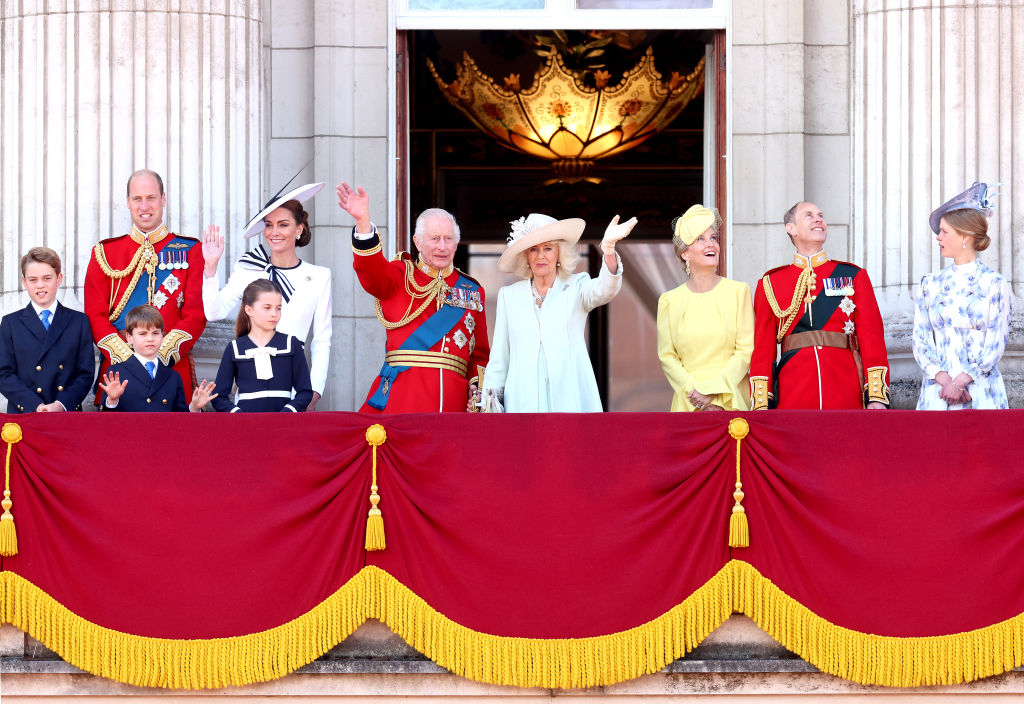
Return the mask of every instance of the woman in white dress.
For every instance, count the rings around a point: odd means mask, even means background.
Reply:
[[[305,262],[299,258],[296,249],[307,245],[311,238],[308,215],[301,204],[323,189],[323,183],[305,185],[274,197],[247,225],[244,233],[247,239],[262,233],[265,241],[238,259],[226,284],[222,289],[218,266],[224,251],[224,240],[216,226],[209,226],[203,234],[203,254],[205,259],[204,280],[202,294],[206,318],[211,321],[221,320],[237,308],[246,286],[256,279],[270,279],[282,290],[283,306],[277,330],[306,342],[312,327],[312,339],[308,346],[310,351],[310,374],[314,396],[307,409],[313,411],[325,388],[329,362],[332,332],[332,294],[330,269]]]
[[[1009,332],[1012,298],[1011,288],[1005,279],[978,259],[978,253],[989,246],[987,215],[991,216],[991,198],[985,183],[975,183],[972,187],[935,210],[930,219],[942,256],[954,260],[951,266],[923,277],[917,292],[913,344],[915,358],[925,372],[917,409],[925,410],[1008,408],[1008,401],[998,364],[1004,350]]]
[[[545,215],[531,214],[513,222],[507,249],[498,262],[502,271],[517,274],[525,280],[502,288],[498,293],[497,312],[489,359],[483,381],[485,405],[494,409],[493,399],[499,399],[507,412],[601,412],[602,408],[597,385],[584,340],[584,330],[588,312],[612,300],[622,286],[622,265],[614,245],[628,234],[636,223],[635,218],[620,224],[617,215],[608,226],[601,244],[603,259],[600,275],[593,280],[588,273],[574,273],[578,260],[576,245],[586,224],[582,219],[557,220]]]

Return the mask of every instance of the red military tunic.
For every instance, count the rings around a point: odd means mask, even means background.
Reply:
[[[127,312],[138,305],[149,304],[160,310],[164,321],[164,338],[159,354],[165,364],[172,365],[182,378],[186,399],[191,399],[195,376],[191,349],[205,328],[206,322],[202,304],[203,254],[198,240],[170,233],[163,226],[151,235],[147,245],[146,236],[133,227],[129,234],[104,240],[94,247],[87,270],[84,289],[84,311],[89,318],[93,337],[102,354],[100,374],[104,374],[112,362],[122,362],[131,357],[132,351],[125,341],[124,321]]]
[[[773,400],[774,407],[792,409],[840,409],[863,408],[866,402],[875,401],[888,404],[888,366],[882,320],[867,271],[851,264],[829,260],[822,251],[809,259],[796,253],[793,264],[770,270],[758,284],[755,295],[755,342],[750,371],[753,410],[768,408]],[[815,345],[785,351],[786,338],[792,335],[791,345],[802,333],[825,330],[833,340],[841,340],[859,348],[864,376],[858,370],[851,347]],[[807,296],[813,297],[809,313]],[[778,342],[783,342],[782,355],[778,349]],[[795,291],[800,299],[794,304]]]
[[[477,366],[486,366],[489,352],[483,288],[479,287],[479,310],[468,307],[457,323],[420,358],[429,366],[413,366],[398,374],[391,383],[386,405],[382,411],[368,404],[381,384],[381,377],[374,379],[361,412],[373,413],[466,411],[469,384],[477,382]],[[413,332],[438,310],[434,296],[414,296],[417,287],[426,287],[436,280],[437,272],[424,264],[414,265],[408,253],[401,252],[389,263],[382,253],[379,237],[375,233],[371,239],[353,238],[353,265],[362,287],[379,301],[378,316],[382,322],[398,322],[416,312],[426,303],[422,310],[405,324],[387,331],[386,358],[393,358]],[[459,280],[460,272],[451,267],[444,275],[444,284],[453,288]],[[414,353],[394,360],[396,366],[417,359]]]

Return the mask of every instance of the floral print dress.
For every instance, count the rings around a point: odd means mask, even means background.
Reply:
[[[976,259],[968,264],[950,266],[937,273],[924,275],[917,292],[913,342],[913,350],[917,362],[925,372],[917,409],[926,410],[1008,408],[1008,402],[998,363],[1004,351],[1010,327],[1012,292],[1008,283],[1002,276]],[[968,404],[948,404],[940,397],[941,387],[933,379],[942,370],[954,377],[964,371],[974,380],[966,387],[973,401]]]

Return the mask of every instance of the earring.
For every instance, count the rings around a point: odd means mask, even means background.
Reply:
[[[683,261],[684,267],[685,272],[688,277],[690,276],[690,265],[689,261],[684,259]]]
[[[962,242],[962,249],[966,249],[966,238],[964,238],[964,239]]]
[[[560,268],[561,267],[561,263],[560,261],[556,261],[556,268]]]

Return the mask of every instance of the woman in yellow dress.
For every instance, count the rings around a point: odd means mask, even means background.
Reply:
[[[716,273],[720,257],[719,232],[721,221],[717,212],[698,204],[691,207],[673,223],[673,240],[676,256],[680,258],[688,276],[688,282],[660,296],[657,319],[659,356],[665,374],[674,391],[671,411],[714,410],[746,410],[750,408],[748,374],[753,345],[754,317],[750,290],[748,284],[724,278]]]

